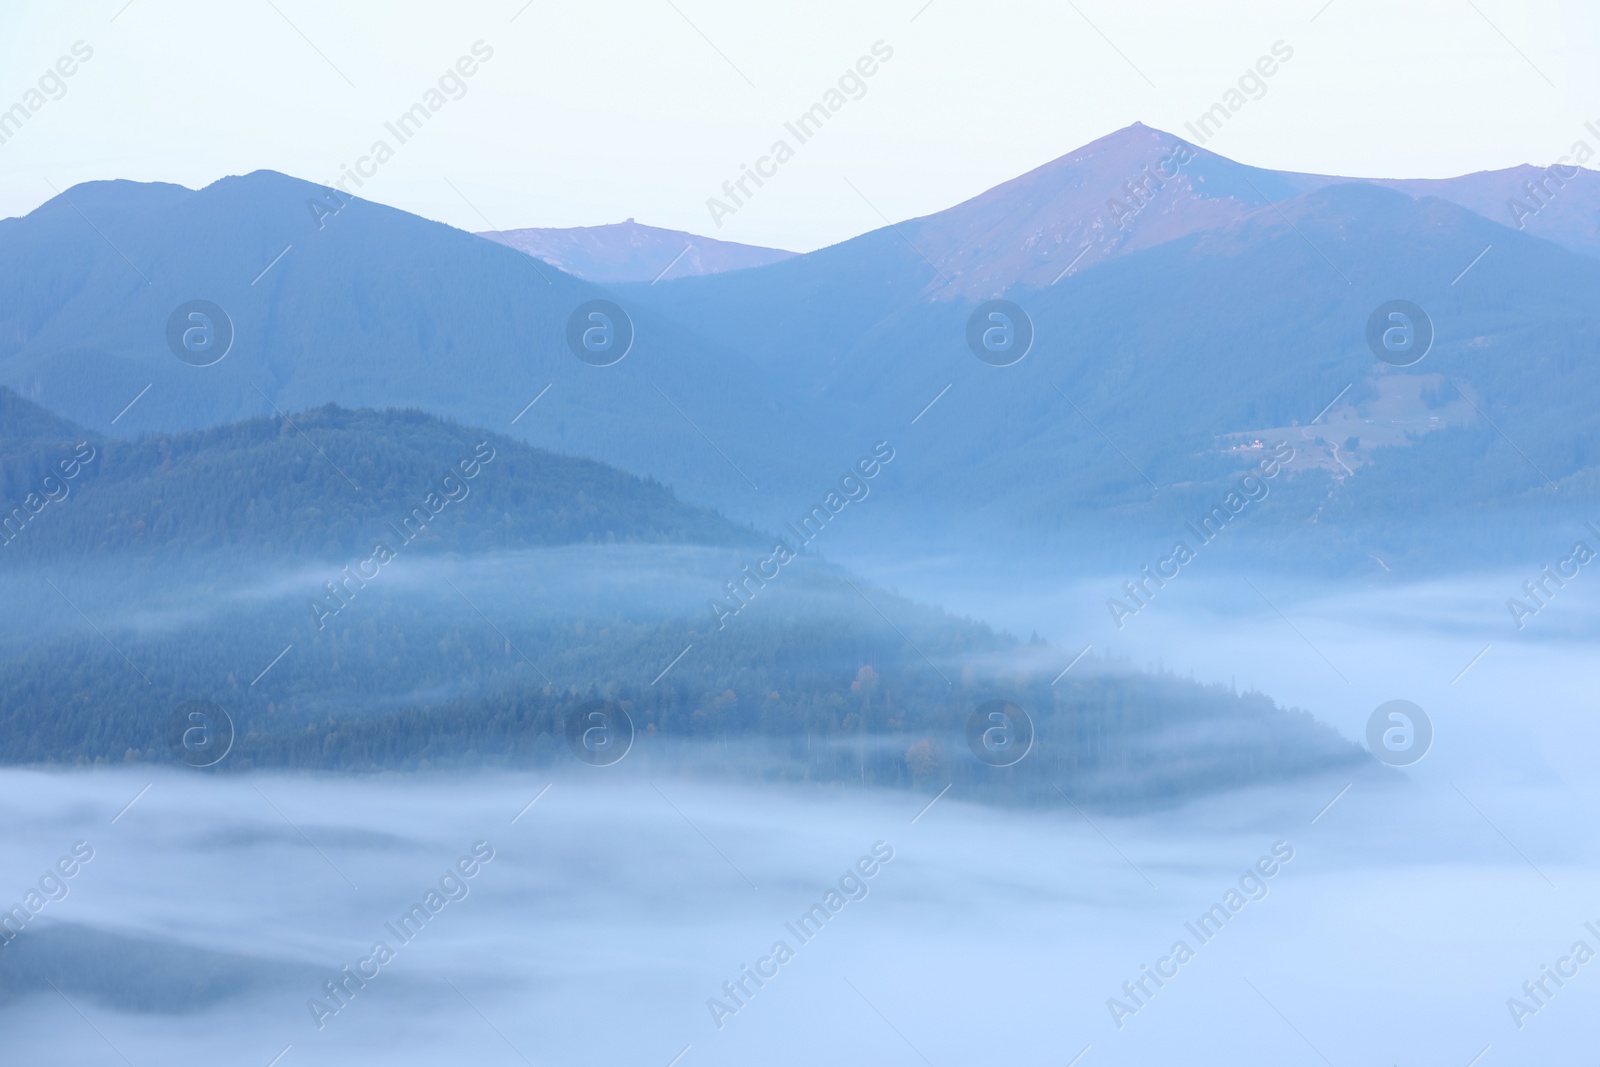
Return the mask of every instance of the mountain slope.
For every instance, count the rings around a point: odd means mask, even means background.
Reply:
[[[1364,179],[1272,170],[1239,163],[1137,122],[949,208],[806,254],[779,267],[730,278],[689,279],[634,292],[639,299],[680,310],[678,318],[707,326],[722,320],[724,337],[749,337],[748,347],[758,355],[780,340],[755,325],[774,321],[804,332],[806,344],[827,346],[838,338],[829,332],[848,309],[870,301],[875,319],[928,300],[978,302],[1017,287],[1043,289],[1109,260],[1194,234],[1229,226],[1266,207],[1336,185],[1366,183],[1394,189],[1414,198],[1439,197],[1498,223],[1587,254],[1600,254],[1600,173],[1580,169],[1563,183],[1553,183],[1535,168],[1523,167],[1446,179]],[[1548,206],[1528,216],[1508,210],[1508,199],[1538,205],[1522,183],[1542,180],[1562,187],[1544,195]]]
[[[1266,204],[1298,195],[1310,187],[1303,181],[1237,163],[1137,123],[938,213],[905,221],[772,266],[733,275],[683,279],[652,286],[621,286],[621,290],[728,344],[739,338],[747,352],[819,388],[824,380],[809,376],[819,360],[837,366],[841,347],[853,344],[890,317],[931,312],[936,304],[974,304],[1017,288],[1043,289],[1121,255],[1236,222]],[[795,365],[792,351],[815,351],[816,358]],[[1132,183],[1144,183],[1138,196],[1128,190]]]
[[[1438,196],[1499,223],[1591,256],[1600,256],[1600,172],[1579,168],[1540,168],[1524,165],[1445,179],[1388,179],[1373,182],[1415,196]]]
[[[823,468],[804,412],[794,410],[784,390],[733,348],[712,344],[661,317],[636,308],[632,349],[614,366],[590,366],[567,347],[568,318],[605,292],[506,247],[387,207],[352,198],[330,215],[333,193],[273,172],[258,172],[196,190],[107,181],[75,187],[25,217],[0,222],[0,382],[88,427],[121,434],[194,428],[336,402],[348,406],[419,408],[663,479],[696,499],[724,501],[748,514],[762,502],[753,486]],[[197,297],[220,305],[234,326],[232,346],[218,363],[195,367],[168,349],[169,317]],[[113,428],[110,421],[138,397]]]
[[[1503,513],[1542,491],[1584,497],[1596,491],[1593,361],[1595,261],[1531,235],[1584,202],[1579,180],[1520,232],[1437,196],[1414,197],[1379,183],[1253,169],[1136,125],[947,210],[761,267],[610,288],[637,320],[635,350],[613,367],[589,367],[566,350],[562,332],[577,303],[604,292],[505,247],[358,200],[318,223],[304,202],[313,187],[269,173],[228,180],[197,193],[166,186],[95,183],[1,228],[0,378],[98,430],[139,395],[115,430],[202,426],[327,403],[418,407],[665,480],[688,499],[773,529],[868,443],[897,435],[916,441],[859,537],[944,536],[963,528],[1040,538],[1111,523],[1168,522],[1215,497],[1240,466],[1232,441],[1298,439],[1296,522],[1406,516],[1414,532],[1464,506]],[[157,344],[180,291],[238,305],[236,349],[214,367],[190,367]],[[966,347],[966,321],[980,300],[1002,294],[1024,306],[1037,328],[1032,352],[1012,368],[981,364]],[[1439,332],[1427,361],[1399,371],[1376,359],[1362,337],[1374,308],[1397,297],[1423,303]],[[1504,178],[1490,174],[1428,187],[1487,205]],[[160,298],[150,295],[170,274],[193,282]],[[1420,486],[1391,503],[1402,470]],[[1158,186],[1147,176],[1179,152]]]
[[[10,389],[0,387],[0,442],[16,445],[26,442],[61,442],[83,440],[99,436],[75,423],[56,415],[21,397]]]
[[[1069,267],[1080,271],[1112,257],[1233,223],[1264,206],[1340,184],[1367,183],[1394,189],[1416,199],[1435,196],[1503,225],[1593,256],[1600,252],[1600,173],[1574,166],[1551,169],[1522,166],[1443,179],[1365,178],[1274,170],[1241,164],[1165,132],[1135,123],[948,209],[900,224],[901,232],[941,274],[936,296],[992,296],[1015,284],[1042,289]]]
[[[793,258],[792,252],[712,239],[703,236],[637,224],[631,218],[622,223],[576,228],[532,228],[481,232],[477,235],[522,251],[577,277],[603,284],[621,282],[651,282],[745,269]]]
[[[1063,794],[1094,806],[1165,803],[1234,787],[1373,766],[1360,748],[1305,713],[1278,707],[1262,695],[1087,663],[1057,686],[1064,654],[903,599],[809,561],[796,562],[724,629],[704,609],[704,597],[738,566],[736,553],[599,545],[431,561],[406,556],[363,585],[345,581],[331,566],[281,574],[248,558],[226,568],[154,564],[141,574],[57,573],[71,607],[33,575],[0,577],[17,610],[0,620],[6,654],[0,658],[0,764],[175,763],[182,754],[172,724],[185,722],[190,701],[207,701],[227,714],[234,740],[219,773],[273,767],[363,772],[471,766],[576,767],[572,723],[598,708],[632,723],[634,755],[608,773],[630,776],[697,770],[707,775],[936,791],[955,782],[968,798],[1053,806]],[[997,699],[1025,710],[1038,732],[1025,760],[1007,768],[980,761],[970,738],[974,712]],[[340,605],[323,592],[326,578],[342,588]]]
[[[663,487],[590,460],[556,455],[496,434],[470,430],[415,411],[352,411],[330,406],[284,418],[259,418],[208,430],[146,436],[131,442],[97,439],[58,501],[27,520],[26,497],[35,492],[60,445],[0,445],[0,516],[16,526],[0,539],[0,565],[125,552],[167,560],[222,550],[298,560],[351,557],[382,541],[394,549],[472,551],[504,550],[585,542],[667,542],[718,545],[755,544],[755,532],[679,501]],[[38,411],[0,388],[0,407]]]
[[[1436,198],[1418,199],[1369,183],[1343,181],[1252,208],[1239,197],[1224,198],[1239,217],[1143,248],[1126,248],[1057,282],[1030,271],[1002,292],[1030,315],[1036,336],[1027,358],[1005,369],[982,364],[967,348],[964,329],[978,298],[943,299],[935,269],[911,248],[922,234],[953,228],[942,219],[914,221],[760,270],[629,291],[705,333],[743,341],[756,358],[784,368],[802,388],[863,426],[921,413],[916,448],[905,448],[904,491],[885,502],[904,530],[961,529],[991,538],[1030,531],[1052,543],[1102,526],[1112,546],[1123,538],[1111,529],[1176,529],[1222,497],[1247,458],[1230,452],[1229,434],[1292,442],[1302,458],[1272,492],[1296,502],[1258,530],[1278,546],[1287,521],[1313,537],[1334,535],[1317,517],[1340,515],[1339,536],[1416,537],[1420,548],[1449,516],[1496,514],[1474,528],[1499,538],[1528,535],[1507,517],[1533,500],[1541,510],[1560,497],[1590,499],[1600,487],[1600,366],[1587,356],[1600,342],[1592,294],[1600,284],[1600,263]],[[1376,359],[1363,334],[1376,307],[1400,297],[1423,304],[1438,331],[1431,353],[1415,367],[1396,369]],[[1346,427],[1332,440],[1304,426],[1319,417]],[[1380,416],[1398,388],[1413,398],[1408,411]],[[1360,472],[1333,453],[1355,438]],[[1442,435],[1419,448],[1420,435],[1437,429]]]

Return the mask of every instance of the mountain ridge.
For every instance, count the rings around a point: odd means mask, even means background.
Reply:
[[[290,416],[256,418],[209,429],[150,435],[129,442],[100,438],[56,495],[60,502],[28,519],[44,478],[64,446],[40,441],[0,445],[0,565],[93,554],[120,553],[169,558],[223,551],[299,557],[347,557],[381,540],[392,549],[471,551],[506,550],[597,541],[731,545],[763,545],[754,531],[678,500],[662,486],[588,459],[558,455],[497,434],[465,427],[416,411],[353,411],[329,405]],[[0,386],[0,412],[40,410]]]
[[[639,224],[631,218],[622,223],[568,228],[528,228],[478,232],[478,236],[518,249],[577,277],[602,284],[621,282],[653,282],[762,266],[794,257],[794,252],[733,242]]]
[[[1597,261],[1535,234],[1554,206],[1518,230],[1447,198],[1367,181],[1261,170],[1149,128],[1135,125],[950,208],[762,267],[599,287],[473,235],[357,199],[321,220],[305,204],[321,188],[266,172],[214,184],[209,195],[105,182],[8,224],[0,275],[0,380],[89,427],[123,434],[189,428],[323,405],[422,409],[655,478],[735,519],[775,528],[867,443],[961,420],[905,456],[855,536],[879,538],[977,524],[1028,537],[1178,514],[1232,477],[1226,440],[1266,428],[1295,434],[1337,395],[1352,405],[1327,415],[1350,427],[1335,442],[1301,439],[1310,469],[1293,468],[1286,485],[1307,485],[1293,513],[1307,535],[1323,536],[1314,519],[1342,501],[1347,519],[1386,513],[1397,472],[1427,466],[1421,491],[1406,495],[1415,531],[1461,505],[1457,482],[1485,508],[1509,509],[1548,478],[1564,495],[1593,483],[1595,417],[1576,402],[1597,389],[1583,351],[1596,328],[1589,298]],[[179,297],[205,294],[235,309],[235,350],[216,366],[193,367],[152,343]],[[1399,296],[1425,305],[1438,335],[1426,364],[1400,372],[1378,359],[1362,337],[1373,308]],[[1026,360],[1005,369],[981,363],[966,346],[966,320],[980,300],[1000,296],[1024,306],[1037,334]],[[621,363],[596,368],[570,350],[562,330],[581,305],[602,298],[621,305],[634,326],[635,344]],[[1432,471],[1449,441],[1487,457],[1448,481]],[[1365,435],[1357,424],[1404,393],[1410,406]],[[1507,359],[1537,360],[1541,374],[1512,380]],[[1367,442],[1352,464],[1331,455],[1350,437]],[[1430,376],[1397,392],[1382,383],[1391,373]],[[1510,175],[1472,178],[1480,200]],[[1420,449],[1402,426],[1441,429]],[[188,265],[182,289],[165,275],[180,260]],[[1565,188],[1576,206],[1585,194],[1575,178]]]
[[[804,426],[805,410],[736,350],[713,344],[642,306],[631,311],[634,339],[623,360],[600,368],[573,351],[565,330],[580,306],[605,296],[606,290],[473,234],[354,197],[320,218],[307,204],[327,204],[324,188],[263,170],[195,190],[114,181],[73,188],[22,219],[9,221],[0,251],[0,383],[97,432],[120,435],[198,428],[334,402],[350,407],[420,408],[473,425],[490,426],[550,450],[585,455],[752,512],[762,501],[751,486],[826,468]],[[170,318],[196,297],[223,309],[234,339],[221,361],[198,367],[169,348]],[[783,441],[763,457],[741,451],[739,440]],[[713,445],[695,429],[722,423]]]

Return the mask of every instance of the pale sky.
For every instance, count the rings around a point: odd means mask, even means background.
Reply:
[[[1188,137],[1183,125],[1216,102],[1279,40],[1294,53],[1206,147],[1254,165],[1351,175],[1440,176],[1558,158],[1600,113],[1600,2],[1585,0],[987,0],[617,0],[468,0],[454,4],[339,0],[92,0],[70,4],[6,0],[0,7],[0,112],[20,102],[79,40],[94,51],[31,116],[0,148],[0,217],[24,214],[72,183],[111,177],[197,186],[262,167],[329,182],[383,138],[395,151],[359,191],[362,196],[468,229],[593,225],[625,219],[745,242],[809,251],[881,225],[947,207],[1136,120]],[[784,129],[881,40],[893,53],[814,138],[801,145]],[[480,40],[494,53],[404,145],[385,129]],[[782,136],[796,151],[738,212],[715,226],[705,202]]]

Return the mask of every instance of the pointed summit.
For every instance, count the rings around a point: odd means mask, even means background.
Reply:
[[[1159,129],[1135,122],[942,212],[905,224],[918,249],[956,284],[941,287],[940,297],[996,295],[1015,283],[1042,287],[1118,254],[1160,244],[1192,233],[1226,225],[1263,206],[1304,192],[1320,183],[1242,165]]]

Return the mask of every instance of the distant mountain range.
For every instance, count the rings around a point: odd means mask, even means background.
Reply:
[[[941,282],[937,290],[944,297],[967,291],[994,295],[1018,283],[1039,289],[1059,279],[1062,269],[1083,270],[1114,255],[1136,251],[1234,222],[1268,204],[1281,202],[1336,184],[1362,182],[1393,189],[1414,198],[1437,197],[1506,226],[1586,254],[1600,256],[1600,172],[1573,166],[1542,168],[1527,165],[1442,179],[1355,178],[1269,170],[1239,163],[1161,131],[1135,123],[949,209],[898,224],[915,247],[954,287]],[[737,244],[635,224],[631,218],[626,223],[592,227],[487,231],[479,235],[525,251],[574,275],[601,283],[654,282],[759,267],[793,258],[795,253]],[[1593,133],[1594,152],[1600,155],[1600,133]],[[665,270],[681,252],[684,259]]]
[[[597,283],[638,282],[652,283],[674,278],[705,275],[762,266],[794,257],[795,253],[725,241],[639,224],[631,218],[622,223],[577,228],[535,228],[479,232],[480,236],[522,251],[574,276]]]
[[[1437,197],[1503,225],[1589,255],[1600,255],[1600,172],[1569,166],[1549,171],[1523,166],[1444,179],[1365,179],[1270,170],[1242,164],[1137,122],[947,210],[899,224],[906,237],[942,276],[933,292],[947,298],[958,292],[991,297],[1015,285],[1044,289],[1058,280],[1063,270],[1080,271],[1112,257],[1154,247],[1199,232],[1224,228],[1266,208],[1339,184],[1364,183],[1394,189],[1416,199]]]
[[[1582,356],[1600,341],[1596,258],[1532,235],[1534,218],[1521,231],[1433,194],[1418,199],[1380,183],[1273,172],[1243,166],[1160,132],[1136,125],[959,205],[755,271],[616,289],[714,341],[734,346],[828,407],[872,425],[920,423],[901,476],[912,481],[885,508],[908,507],[901,529],[964,526],[965,536],[1004,537],[1018,530],[1075,549],[1091,527],[1115,527],[1101,542],[1113,550],[1127,531],[1177,530],[1218,501],[1241,470],[1239,437],[1292,440],[1299,456],[1259,532],[1276,551],[1295,530],[1362,561],[1373,551],[1439,564],[1482,556],[1486,543],[1543,531],[1544,520],[1600,493],[1600,366]],[[1033,350],[1016,366],[990,367],[968,350],[965,326],[978,301],[1002,296],[1022,306],[1034,328]],[[1437,333],[1426,359],[1402,369],[1379,359],[1364,336],[1376,308],[1399,297],[1422,304]],[[1564,211],[1600,215],[1592,172],[1566,173]],[[1461,178],[1451,192],[1472,203],[1521,180],[1519,172]],[[1357,461],[1340,465],[1335,445]]]
[[[0,383],[106,435],[191,429],[322,406],[416,408],[659,479],[688,501],[770,529],[791,518],[873,440],[903,441],[890,490],[877,492],[863,536],[922,539],[991,537],[1127,551],[1129,531],[1150,539],[1214,505],[1245,467],[1240,443],[1293,439],[1296,457],[1255,529],[1276,545],[1335,537],[1354,559],[1408,552],[1421,563],[1440,524],[1515,541],[1538,532],[1525,516],[1565,513],[1600,493],[1600,366],[1586,356],[1600,341],[1595,226],[1600,204],[1594,171],[1518,169],[1437,180],[1358,180],[1252,168],[1136,124],[940,213],[898,223],[814,252],[736,269],[735,247],[706,244],[695,266],[667,261],[701,239],[626,225],[547,234],[536,249],[578,272],[627,279],[599,287],[533,256],[360,199],[327,216],[307,208],[326,191],[268,171],[221,181],[201,191],[110,181],[75,187],[24,218],[0,221]],[[1033,348],[1016,366],[991,367],[968,350],[967,323],[979,302],[1003,295],[1033,322]],[[1378,359],[1364,337],[1375,308],[1397,298],[1421,304],[1437,333],[1426,359],[1402,369]],[[210,367],[175,358],[165,338],[171,316],[193,298],[222,305],[235,328],[231,352]],[[622,362],[599,368],[573,354],[573,317],[601,298],[625,307],[636,339]]]

